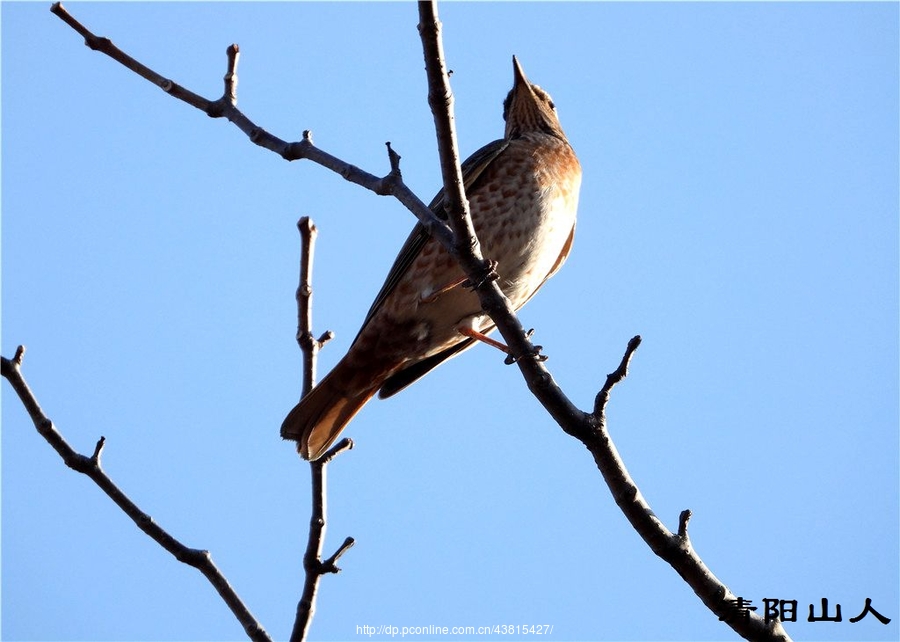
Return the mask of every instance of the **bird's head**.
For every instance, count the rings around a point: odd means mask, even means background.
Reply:
[[[506,123],[505,138],[510,139],[518,137],[530,132],[541,132],[559,137],[565,140],[565,136],[560,125],[554,104],[550,95],[538,86],[529,82],[515,56],[513,56],[514,78],[514,85],[504,101],[504,119]]]

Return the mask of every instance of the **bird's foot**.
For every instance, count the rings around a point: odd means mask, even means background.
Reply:
[[[505,344],[499,341],[493,339],[478,331],[468,327],[460,327],[456,329],[460,334],[469,338],[474,339],[493,347],[503,352],[507,355],[504,361],[505,365],[511,365],[523,358],[529,356],[534,358],[538,361],[542,362],[547,360],[547,355],[541,354],[542,346],[538,345],[534,345],[529,353],[521,355],[513,355],[509,347]],[[526,334],[527,339],[532,336],[534,330],[530,329]]]
[[[515,356],[509,352],[504,362],[507,365],[511,365],[528,356],[535,358],[538,362],[543,362],[547,360],[548,356],[541,353],[543,347],[540,345],[534,345],[531,352],[523,355]],[[533,333],[533,329],[526,332],[526,337],[530,338]]]
[[[498,267],[498,262],[493,260],[487,260],[485,263],[485,270],[478,278],[476,282],[471,279],[466,279],[462,282],[462,286],[473,290],[477,290],[487,283],[498,280],[499,276],[495,269]]]

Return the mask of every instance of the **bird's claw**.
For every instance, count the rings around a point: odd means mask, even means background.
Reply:
[[[488,260],[486,263],[486,269],[477,282],[473,282],[471,279],[467,279],[462,283],[463,287],[474,290],[477,290],[487,283],[495,281],[500,277],[496,270],[499,262],[492,260]]]
[[[543,362],[547,360],[548,356],[541,353],[543,347],[539,345],[535,345],[529,354],[516,356],[510,353],[507,356],[504,361],[505,366],[514,364],[524,357],[529,356],[533,357],[539,362]],[[532,331],[529,331],[528,335],[529,337]]]

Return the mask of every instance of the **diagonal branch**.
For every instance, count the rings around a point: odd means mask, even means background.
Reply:
[[[453,194],[463,190],[452,110],[453,101],[441,43],[441,28],[435,3],[423,1],[419,3],[420,20],[418,29],[422,40],[429,88],[429,99],[435,122],[442,168],[452,164],[457,166],[456,172],[443,169],[445,193],[449,195],[448,217],[456,240],[450,247],[471,282],[477,284],[476,290],[484,311],[492,318],[510,350],[514,362],[518,364],[531,390],[539,399],[557,422],[566,430],[565,424],[584,419],[585,414],[568,400],[552,379],[525,330],[495,279],[485,278],[489,267],[483,259],[464,195]],[[538,394],[542,391],[550,391],[555,394]]]
[[[275,153],[289,161],[307,159],[328,169],[344,178],[377,194],[393,196],[415,215],[430,234],[449,247],[453,237],[451,229],[434,215],[425,203],[403,183],[399,167],[400,157],[388,146],[390,172],[383,177],[377,177],[316,147],[309,130],[304,131],[301,141],[288,142],[272,134],[256,124],[237,108],[237,66],[240,48],[233,43],[226,51],[228,60],[223,96],[215,100],[204,98],[142,64],[118,48],[110,39],[95,35],[71,15],[59,1],[51,5],[51,11],[84,38],[86,46],[108,56],[130,70],[154,84],[173,97],[194,107],[214,118],[225,118],[247,135],[251,142]]]
[[[632,356],[640,343],[639,335],[631,340],[619,368],[610,375],[597,397],[594,412],[587,414],[577,409],[556,384],[531,344],[508,301],[494,280],[477,281],[484,270],[484,263],[465,200],[453,194],[462,190],[452,111],[453,102],[443,57],[440,24],[435,0],[419,0],[419,30],[423,45],[429,88],[429,101],[434,115],[446,192],[449,196],[448,217],[456,239],[454,247],[460,254],[458,260],[472,281],[480,284],[475,289],[484,310],[489,314],[514,355],[525,355],[516,359],[529,388],[564,431],[582,441],[591,453],[616,501],[632,525],[654,552],[672,565],[710,609],[742,636],[750,640],[789,640],[779,622],[768,622],[751,611],[744,612],[741,617],[734,617],[735,596],[712,573],[694,551],[687,536],[687,513],[682,513],[678,535],[673,535],[654,514],[630,476],[606,429],[605,407],[612,387],[624,378]]]
[[[271,640],[264,628],[253,616],[213,561],[209,551],[189,548],[173,537],[137,506],[109,477],[102,468],[100,460],[106,437],[100,437],[90,458],[78,453],[70,446],[45,414],[21,373],[21,365],[25,350],[23,346],[19,346],[12,360],[1,356],[2,374],[14,389],[38,431],[58,453],[68,467],[91,478],[134,522],[137,526],[179,561],[199,570],[216,590],[234,614],[250,639],[260,642]]]
[[[349,536],[331,557],[323,561],[322,556],[326,525],[327,465],[335,456],[353,447],[352,440],[344,438],[319,459],[310,462],[312,507],[308,540],[303,560],[305,579],[301,598],[298,603],[290,642],[301,642],[306,640],[315,610],[320,579],[324,574],[341,572],[335,563],[356,542]],[[303,217],[296,223],[301,236],[300,280],[296,294],[298,313],[297,340],[303,356],[302,396],[307,395],[314,385],[318,351],[334,334],[329,330],[316,340],[312,332],[312,297],[313,291],[311,277],[317,228],[310,218]]]

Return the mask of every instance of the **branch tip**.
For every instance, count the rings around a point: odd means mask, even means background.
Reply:
[[[387,148],[391,170],[391,174],[401,176],[400,165],[401,156],[392,148],[390,140],[385,143]]]
[[[237,86],[238,82],[237,67],[239,56],[239,48],[237,44],[232,44],[226,49],[227,61],[227,69],[224,78],[224,92],[221,100],[226,101],[234,107],[237,103]]]
[[[679,517],[678,536],[682,541],[689,541],[688,532],[688,524],[692,516],[692,512],[690,509],[686,509],[681,512]]]
[[[324,573],[339,573],[341,569],[336,566],[336,562],[356,543],[353,537],[347,537],[335,553],[330,557],[322,562],[321,567],[321,571]]]
[[[636,335],[629,340],[628,347],[628,351],[632,353],[641,345],[642,339],[641,335]]]
[[[325,344],[331,340],[336,336],[334,332],[330,330],[328,330],[319,337],[318,341],[320,349]]]
[[[316,225],[309,216],[302,216],[297,223],[297,227],[300,233],[305,236],[307,235],[312,236],[316,235],[318,231]]]
[[[21,366],[26,351],[26,347],[23,345],[19,345],[16,349],[12,362],[17,368]]]
[[[354,444],[350,438],[344,438],[330,449],[318,460],[323,464],[327,464],[338,455],[353,448]]]
[[[103,448],[104,448],[106,439],[105,436],[101,436],[97,442],[93,453],[90,459],[93,465],[100,467],[100,460]]]
[[[600,418],[604,415],[606,405],[609,400],[612,388],[624,379],[627,375],[630,362],[635,352],[640,345],[642,340],[640,335],[636,335],[629,340],[626,350],[619,365],[615,371],[607,375],[606,381],[601,389],[595,398],[594,410],[592,414],[596,418]]]
[[[304,243],[309,243],[319,232],[319,231],[312,219],[307,216],[301,216],[299,221],[297,221],[297,229],[300,231],[300,235],[304,238]]]

